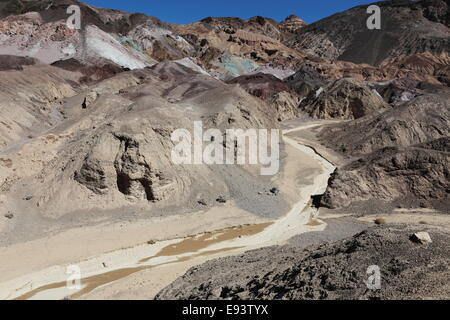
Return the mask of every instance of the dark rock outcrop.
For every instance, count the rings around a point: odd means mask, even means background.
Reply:
[[[288,46],[324,57],[332,60],[336,59],[358,63],[365,63],[378,66],[383,60],[403,54],[411,54],[429,51],[436,53],[446,52],[450,46],[450,40],[448,35],[449,7],[448,1],[444,0],[426,1],[408,1],[386,1],[374,3],[381,8],[381,30],[369,30],[365,24],[369,16],[366,11],[369,5],[359,6],[326,18],[298,30],[296,36],[288,41]]]
[[[448,147],[450,138],[447,138],[414,147],[403,148],[389,147],[378,150],[337,170],[331,177],[327,190],[321,201],[322,206],[333,208],[343,208],[355,203],[376,199],[386,202],[398,201],[413,204],[412,199],[417,199],[424,206],[433,206],[433,201],[450,204],[450,171],[448,165],[450,161],[450,151]],[[434,144],[444,151],[430,149]]]
[[[281,80],[272,75],[260,73],[257,74],[242,76],[233,79],[227,82],[231,84],[238,84],[249,93],[263,100],[276,109],[278,114],[277,118],[280,121],[295,118],[298,113],[297,107],[300,100],[300,96]]]
[[[391,227],[383,226],[369,229],[353,237],[338,242],[309,247],[303,250],[288,246],[268,248],[249,252],[237,257],[229,257],[208,262],[200,266],[192,268],[184,275],[159,293],[157,299],[199,300],[204,299],[238,299],[276,300],[359,299],[446,299],[450,293],[448,284],[450,256],[449,234],[434,229],[429,231],[434,242],[418,246],[410,240],[410,235],[425,230],[403,226]],[[378,266],[381,273],[381,290],[368,290],[369,277],[368,270],[372,266]]]
[[[53,62],[52,66],[58,67],[68,71],[83,73],[83,77],[79,81],[84,84],[89,84],[103,80],[111,77],[119,73],[126,71],[126,69],[113,63],[109,62],[105,60],[103,64],[99,63],[95,65],[90,66],[85,64],[74,58]]]
[[[394,108],[359,119],[348,123],[335,125],[323,130],[320,135],[321,141],[328,146],[349,156],[358,156],[372,152],[382,148],[390,146],[405,147],[445,137],[450,135],[450,93],[447,89],[436,93],[423,95]]]
[[[331,148],[342,153],[351,159],[351,163],[337,170],[330,180],[328,188],[322,200],[322,205],[331,208],[342,208],[362,202],[374,200],[390,203],[398,202],[408,206],[419,205],[429,207],[449,208],[450,199],[450,174],[448,169],[450,150],[449,144],[450,130],[450,103],[448,90],[439,91],[435,93],[420,96],[384,112],[368,116],[348,123],[335,125],[325,129],[320,134],[321,140]]]
[[[299,108],[314,118],[323,119],[356,119],[361,118],[373,112],[382,110],[388,107],[380,96],[361,81],[349,78],[345,78],[335,81],[309,94],[301,103]]]
[[[33,58],[16,56],[6,55],[0,55],[0,71],[15,70],[23,70],[23,66],[25,66],[34,65],[38,63],[38,60]]]
[[[303,96],[307,96],[309,94],[313,91],[315,92],[320,88],[326,86],[326,79],[318,72],[310,66],[302,65],[297,71],[296,73],[288,77],[285,81],[294,91]]]
[[[270,99],[272,97],[276,94],[282,92],[291,92],[291,89],[281,80],[269,74],[258,73],[258,74],[240,76],[226,82],[232,84],[238,84],[245,90],[249,93],[264,100]]]

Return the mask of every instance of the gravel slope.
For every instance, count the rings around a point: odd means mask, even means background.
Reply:
[[[331,243],[300,249],[292,246],[274,247],[251,252],[237,257],[226,258],[208,262],[201,266],[190,269],[185,275],[163,290],[157,295],[157,299],[285,299],[291,300],[308,299],[448,299],[450,294],[449,270],[448,266],[450,261],[449,234],[437,229],[429,229],[433,243],[420,246],[409,239],[412,234],[426,229],[399,225],[371,228],[351,238]],[[382,273],[381,290],[373,291],[367,289],[366,282],[368,278],[367,267],[378,264]]]

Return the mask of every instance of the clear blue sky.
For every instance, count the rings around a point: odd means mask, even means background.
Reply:
[[[278,21],[282,20],[287,16],[291,14],[296,14],[305,21],[309,23],[313,22],[337,12],[343,11],[352,7],[377,1],[378,0],[258,0],[221,0],[120,0],[80,0],[92,5],[97,6],[122,10],[132,12],[141,12],[151,16],[155,16],[165,22],[180,24],[185,24],[197,21],[208,16],[235,17],[247,18],[258,15],[272,18]]]

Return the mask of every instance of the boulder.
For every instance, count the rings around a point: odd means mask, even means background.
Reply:
[[[433,243],[432,242],[432,240],[428,232],[418,232],[411,235],[410,240],[416,243],[423,244]]]

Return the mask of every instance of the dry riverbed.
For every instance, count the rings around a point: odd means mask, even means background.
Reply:
[[[150,221],[137,225],[131,223],[120,227],[108,225],[79,230],[71,230],[46,239],[4,248],[0,253],[3,261],[9,261],[4,269],[0,285],[0,299],[70,299],[150,298],[192,266],[214,258],[237,254],[262,247],[286,243],[290,238],[306,232],[323,230],[326,226],[324,222],[315,217],[316,212],[311,206],[311,196],[324,193],[329,176],[335,170],[333,165],[315,153],[313,149],[302,145],[287,136],[284,136],[287,156],[285,165],[277,180],[282,193],[289,199],[297,199],[288,213],[279,219],[270,221],[255,217],[230,203],[228,207],[214,208],[215,214],[204,212],[184,218],[184,224],[176,216],[168,220],[161,220],[159,226]],[[81,287],[77,290],[70,290],[66,285],[67,276],[66,267],[71,264],[79,266],[82,274]],[[193,225],[198,226],[201,220],[204,230],[198,229],[196,234]],[[304,128],[300,127],[285,132],[286,134]],[[232,225],[240,220],[240,226]],[[91,241],[95,241],[97,245],[91,246]],[[189,231],[196,236],[187,236]],[[152,234],[154,239],[149,239],[148,234]],[[41,250],[47,248],[45,253]]]

